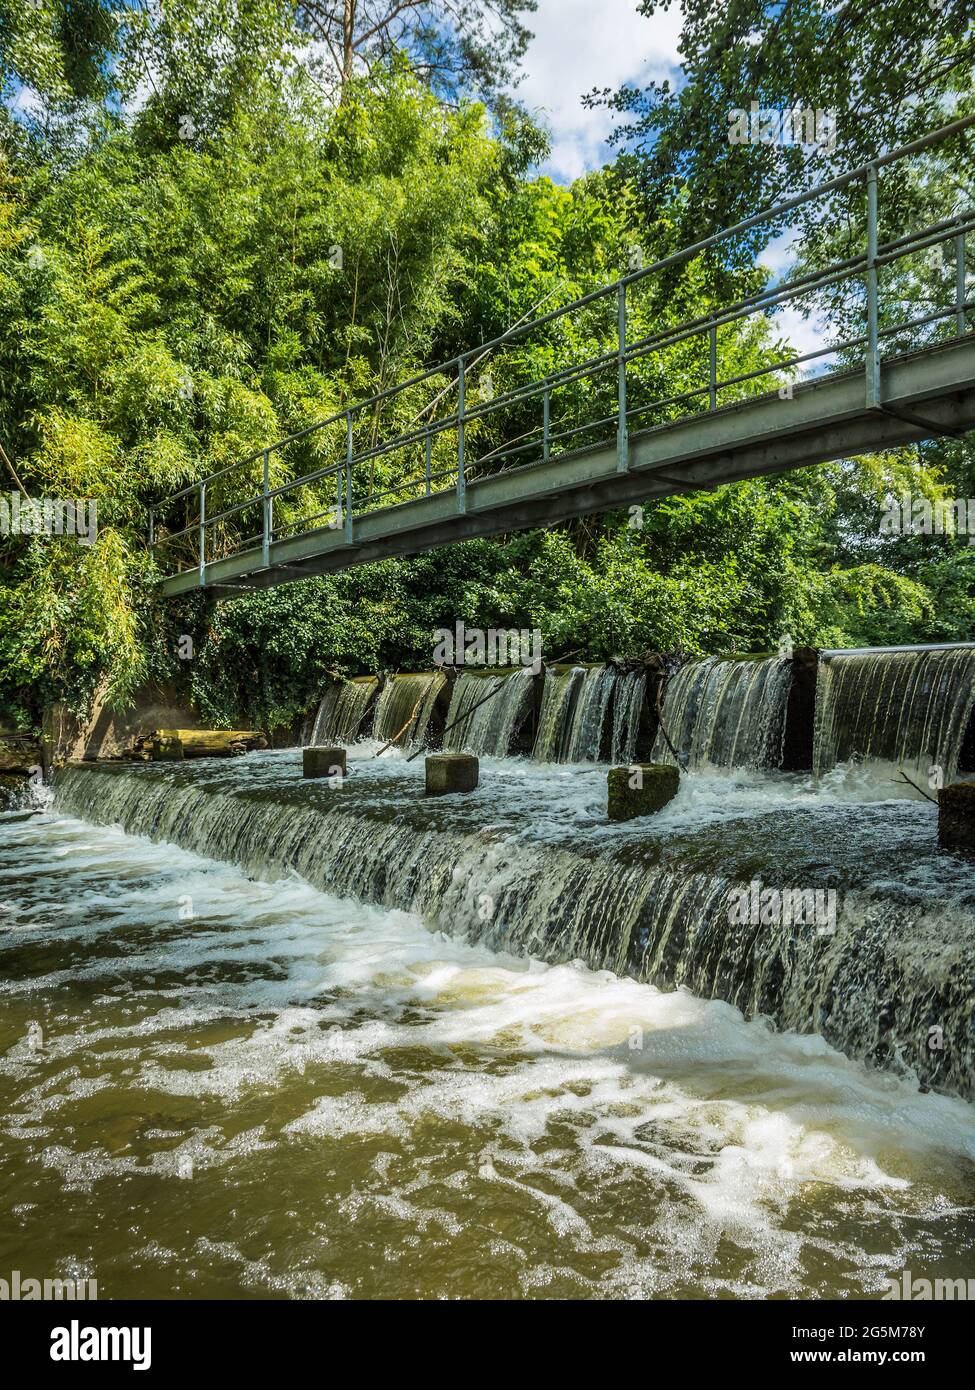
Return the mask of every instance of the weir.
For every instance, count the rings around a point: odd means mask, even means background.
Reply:
[[[387,679],[376,703],[372,736],[383,743],[396,740],[399,747],[412,747],[423,742],[426,738],[438,696],[447,684],[447,678],[441,671],[431,673],[398,675]]]
[[[809,770],[821,777],[841,763],[879,761],[925,773],[938,766],[943,782],[975,771],[975,643],[900,648],[817,651],[801,647],[789,656],[720,657],[686,660],[656,656],[632,664],[549,666],[536,676],[530,668],[495,670],[481,668],[361,678],[329,686],[301,741],[350,743],[367,736],[385,743],[409,723],[398,746],[467,751],[481,757],[531,756],[537,762],[626,764],[641,759],[674,764],[673,746],[684,769]]]
[[[975,645],[952,646],[826,652],[822,655],[817,683],[815,718],[814,766],[818,775],[851,758],[876,759],[911,767],[927,776],[930,768],[940,767],[944,782],[951,782],[959,771],[975,770],[970,730],[975,699]]]
[[[659,657],[622,665],[439,671],[336,682],[325,692],[315,719],[314,738],[351,745],[350,775],[339,785],[304,779],[293,752],[254,753],[228,763],[70,766],[56,776],[57,803],[64,812],[227,861],[264,880],[297,874],[314,886],[380,906],[418,913],[435,929],[555,963],[577,960],[668,989],[681,986],[799,1032],[817,1032],[853,1057],[914,1072],[928,1085],[975,1096],[975,1049],[969,1006],[975,986],[975,865],[938,850],[936,809],[886,775],[869,789],[816,779],[844,761],[940,762],[948,779],[974,767],[975,646],[823,653],[798,648],[792,655],[672,661],[665,685]],[[607,821],[606,760],[626,763],[653,748],[653,762],[674,762],[663,728],[685,768],[677,795],[653,814],[621,823]],[[442,734],[444,749],[510,761],[481,770],[480,786],[462,797],[424,798],[420,765],[354,742],[368,736],[417,749]],[[794,915],[791,904],[829,905],[828,920]],[[927,1046],[933,1029],[944,1044]]]
[[[974,1096],[975,1042],[970,1025],[970,998],[975,985],[975,866],[938,856],[934,809],[924,802],[874,803],[797,799],[792,785],[756,793],[729,809],[718,791],[710,807],[689,820],[679,798],[655,818],[619,827],[605,824],[605,780],[597,769],[566,774],[527,762],[517,778],[483,777],[479,791],[461,798],[423,799],[422,776],[403,761],[360,760],[342,791],[303,780],[295,753],[266,753],[204,768],[201,763],[67,768],[58,775],[55,794],[61,812],[228,861],[253,876],[271,881],[293,874],[341,896],[418,913],[435,929],[555,963],[577,960],[668,989],[682,986],[705,998],[718,998],[788,1029],[821,1035],[851,1056],[896,1069],[910,1067],[927,1085]],[[817,901],[836,898],[835,921],[798,922],[781,909],[787,890]],[[931,1029],[940,1030],[943,1047],[929,1048]]]
[[[693,768],[708,766],[764,769],[780,767],[782,761],[786,712],[793,674],[790,659],[777,657],[763,660],[723,660],[712,658],[687,663],[668,681],[662,718],[670,743],[660,731],[653,749],[653,761],[674,763],[671,743],[685,766]]]
[[[360,734],[366,712],[379,687],[378,677],[366,677],[330,685],[323,696],[315,720],[309,741],[314,744],[320,744],[327,741],[345,743],[353,742]]]
[[[448,751],[466,751],[476,755],[502,757],[524,750],[525,737],[530,736],[534,699],[533,676],[529,668],[509,672],[490,674],[463,671],[457,675],[447,716],[444,748]]]

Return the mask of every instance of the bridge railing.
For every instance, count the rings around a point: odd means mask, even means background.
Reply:
[[[939,220],[883,240],[879,190],[885,169],[937,148],[975,123],[972,115],[825,182],[527,322],[229,464],[174,494],[150,511],[150,544],[164,562],[197,570],[200,586],[207,583],[207,565],[227,554],[254,551],[255,571],[270,567],[275,542],[310,530],[333,529],[354,545],[358,516],[432,494],[454,493],[457,512],[466,511],[468,483],[508,468],[530,465],[615,437],[618,470],[630,467],[629,431],[709,411],[789,382],[798,368],[831,357],[844,369],[858,361],[865,372],[865,403],[881,409],[881,363],[886,345],[900,352],[932,342],[932,335],[963,335],[975,303],[968,295],[968,233],[975,229],[975,206],[955,207]],[[789,214],[815,201],[865,196],[865,236],[846,258],[687,318],[678,318],[681,294],[701,300],[703,259],[753,229],[781,226]],[[770,315],[779,308],[828,301],[834,321],[844,329],[835,340],[805,353],[773,351]],[[884,271],[917,276],[916,257],[939,253],[942,270],[926,274],[932,301],[929,311],[903,320],[897,280],[885,288]],[[289,477],[304,452],[322,463]],[[748,352],[763,357],[758,366],[734,370]]]

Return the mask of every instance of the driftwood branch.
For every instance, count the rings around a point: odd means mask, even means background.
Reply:
[[[422,695],[417,701],[410,716],[397,733],[372,756],[378,757],[399,741],[399,740],[417,717],[424,697]]]

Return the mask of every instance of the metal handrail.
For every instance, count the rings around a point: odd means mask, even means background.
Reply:
[[[966,234],[975,228],[975,209],[966,209],[921,229],[882,243],[878,240],[878,171],[975,125],[972,114],[678,250],[528,322],[519,323],[494,338],[265,446],[185,487],[150,509],[150,546],[155,549],[197,532],[199,584],[206,584],[207,534],[224,520],[251,507],[262,507],[263,520],[261,536],[235,540],[236,552],[260,538],[262,567],[268,567],[273,540],[299,523],[274,524],[274,501],[334,475],[337,485],[336,503],[302,522],[335,513],[349,543],[354,533],[353,473],[356,466],[422,443],[426,454],[424,474],[365,497],[367,505],[421,486],[430,497],[432,482],[453,476],[458,512],[466,510],[466,485],[479,464],[498,462],[541,447],[543,462],[550,457],[552,444],[604,427],[616,426],[618,469],[629,468],[628,420],[707,394],[707,409],[717,409],[720,391],[814,360],[865,345],[867,404],[880,405],[880,343],[884,338],[954,315],[957,336],[967,331]],[[761,289],[732,304],[628,342],[627,289],[755,227],[779,221],[786,213],[862,179],[867,188],[867,242],[865,250],[827,267]],[[718,329],[788,302],[863,277],[866,291],[866,334],[733,377],[718,377]],[[616,346],[580,363],[573,363],[486,400],[467,405],[468,375],[489,354],[610,297],[616,297]],[[905,324],[880,326],[879,270],[899,259],[950,240],[955,248],[955,290],[953,306]],[[629,405],[627,367],[702,334],[708,334],[710,360],[707,385],[640,405]],[[450,413],[356,451],[354,424],[386,402],[435,378],[447,375],[448,385],[431,404],[456,385],[457,405]],[[616,371],[616,413],[553,433],[549,411],[554,390],[598,376],[609,368]],[[269,477],[269,457],[312,434],[343,424],[346,438],[344,458],[271,488]],[[530,442],[497,447],[481,459],[468,457],[471,427],[493,415],[541,396],[543,400],[542,437],[533,426]],[[264,460],[261,492],[207,514],[207,488],[258,460]],[[181,530],[158,536],[157,518],[175,503],[194,495],[199,498],[198,516]],[[450,469],[431,470],[432,440],[456,433],[456,462]]]

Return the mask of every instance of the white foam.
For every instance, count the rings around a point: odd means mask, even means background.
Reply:
[[[571,1260],[598,1255],[609,1271],[599,1281],[574,1269],[573,1278],[600,1291],[651,1291],[728,1238],[752,1252],[749,1277],[714,1271],[720,1288],[755,1293],[802,1288],[803,1253],[823,1238],[804,1206],[816,1192],[918,1218],[936,1210],[942,1183],[957,1205],[975,1152],[972,1108],[847,1060],[818,1038],[778,1033],[726,1004],[654,988],[576,963],[549,967],[430,932],[417,916],[350,903],[291,880],[265,884],[176,848],[46,814],[8,827],[3,889],[21,944],[43,946],[44,972],[3,984],[6,1003],[33,1012],[49,997],[54,1018],[40,1057],[19,1040],[0,1062],[14,1093],[7,1133],[44,1133],[45,1161],[68,1187],[118,1182],[146,1169],[176,1182],[181,1155],[217,1181],[230,1181],[245,1156],[265,1152],[286,1166],[291,1146],[377,1146],[386,1156],[365,1188],[345,1197],[345,1216],[368,1207],[392,1244],[437,1229],[444,1240],[470,1234],[481,1198],[535,1213]],[[200,1116],[194,1130],[150,1156],[111,1152],[76,1137],[80,1114],[111,1092],[160,1095]],[[565,1277],[565,1269],[528,1243],[519,1256],[526,1292]],[[446,1182],[461,1208],[425,1199],[439,1144],[458,1154]],[[245,1262],[248,1282],[295,1290],[277,1267]],[[581,808],[589,794],[561,769],[552,773]],[[647,1240],[671,1249],[671,1270],[642,1253]],[[621,1195],[612,1221],[597,1198],[607,1185]],[[346,1283],[321,1276],[317,1296],[343,1296]],[[242,1133],[234,1117],[244,1104],[251,1119]],[[179,918],[188,898],[194,916]]]

